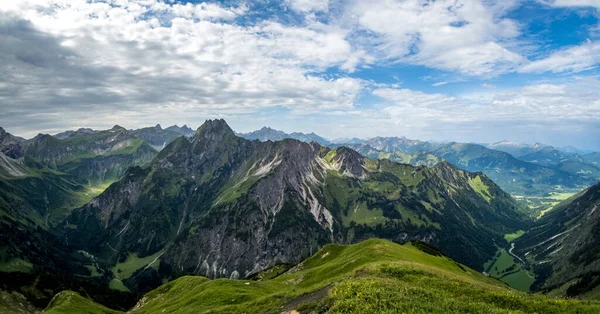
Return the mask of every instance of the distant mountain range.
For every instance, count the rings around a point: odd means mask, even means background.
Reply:
[[[294,132],[289,134],[282,131],[273,129],[268,127],[264,127],[259,130],[247,133],[237,133],[238,136],[245,138],[249,140],[272,141],[280,141],[284,139],[295,139],[304,142],[309,143],[313,141],[321,145],[327,145],[331,143],[324,138],[319,136],[314,133],[307,134],[299,132]]]
[[[569,146],[558,148],[540,143],[530,144],[516,142],[504,141],[494,143],[485,145],[489,148],[506,152],[518,158],[528,155],[540,152],[553,154],[557,152],[563,156],[575,155],[576,154],[583,155],[593,152],[586,150],[580,150],[573,147]]]
[[[330,141],[314,133],[307,134],[298,132],[288,133],[270,128],[264,127],[258,131],[236,134],[250,140],[269,141],[279,141],[289,138],[308,143],[313,142],[332,148],[347,146],[372,159],[387,158],[393,161],[419,166],[423,165],[432,166],[445,159],[463,170],[483,172],[502,188],[514,195],[522,195],[543,196],[550,192],[578,191],[600,180],[600,153],[587,153],[570,148],[557,149],[551,146],[540,144],[533,145],[504,141],[486,145],[466,143],[441,143],[407,139],[403,137],[376,137],[362,140],[357,138]],[[164,129],[158,126],[127,131],[132,136],[143,140],[155,149],[160,150],[179,136],[192,137],[195,131],[188,127],[171,126]],[[14,157],[22,153],[16,143],[24,142],[26,147],[32,140],[3,136],[6,153]],[[59,139],[72,139],[101,132],[83,128],[75,131],[67,131],[53,136]]]
[[[343,146],[351,147],[366,156],[373,159],[384,158],[417,166],[422,165],[431,166],[445,159],[457,167],[470,171],[483,172],[505,190],[515,195],[532,195],[543,196],[550,192],[578,191],[600,180],[600,170],[597,153],[578,154],[586,153],[569,147],[560,149],[541,144],[532,145],[505,141],[487,145],[467,143],[440,143],[408,139],[404,137],[377,137],[366,139],[338,139],[330,141],[313,133],[309,134],[297,133],[291,134],[265,127],[261,130],[239,135],[248,139],[264,141],[268,140],[275,141],[287,138],[292,138],[307,142],[313,141],[332,148]]]

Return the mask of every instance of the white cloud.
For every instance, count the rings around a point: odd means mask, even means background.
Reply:
[[[373,94],[384,99],[381,111],[391,119],[395,121],[403,117],[409,117],[411,123],[417,123],[422,126],[439,123],[473,123],[477,124],[486,123],[491,121],[504,123],[508,125],[516,123],[549,123],[563,126],[584,123],[600,124],[600,81],[592,77],[582,77],[565,84],[544,84],[530,85],[516,89],[500,91],[491,91],[485,94],[467,95],[460,97],[454,97],[442,94],[430,94],[407,89],[397,89],[385,88],[373,90]]]
[[[537,60],[525,65],[518,70],[521,72],[531,72],[536,73],[549,72],[549,71],[557,73],[562,72],[580,72],[595,67],[600,61],[600,42],[593,42],[589,41],[581,45],[568,48],[552,53],[548,57],[538,60]]]
[[[136,1],[121,0],[110,3],[52,0],[48,1],[32,0],[13,2],[0,6],[0,38],[5,44],[0,46],[0,101],[3,105],[2,124],[23,124],[13,118],[26,112],[32,114],[38,125],[57,123],[51,113],[67,112],[105,118],[110,125],[107,112],[126,116],[137,115],[139,120],[152,124],[162,117],[185,112],[202,115],[199,120],[211,115],[255,112],[264,108],[282,107],[297,111],[351,109],[362,87],[359,79],[340,77],[330,80],[317,74],[332,66],[351,72],[367,57],[365,53],[352,47],[345,39],[347,31],[315,22],[305,26],[290,26],[268,21],[246,26],[232,23],[235,18],[247,12],[247,7],[224,7],[214,4],[170,4],[154,0]],[[45,115],[49,121],[42,121]]]
[[[467,1],[443,0],[434,2],[422,0],[394,1],[378,0],[376,1],[356,1],[351,10],[359,25],[373,33],[377,44],[377,50],[381,58],[422,65],[433,68],[459,72],[463,74],[481,76],[490,76],[510,71],[525,60],[522,56],[508,49],[512,42],[520,33],[518,24],[512,20],[502,17],[510,7],[514,6],[514,1],[507,1],[502,5],[494,5],[481,1]]]
[[[600,1],[596,0],[537,0],[541,3],[552,6],[557,7],[593,7],[600,8]]]
[[[290,5],[293,10],[300,12],[309,12],[313,11],[318,12],[328,12],[328,6],[329,0],[289,0]]]
[[[525,142],[541,142],[559,145],[572,145],[594,148],[600,147],[600,138],[590,135],[597,133],[600,129],[600,81],[593,77],[581,77],[558,84],[535,84],[507,90],[496,88],[470,95],[452,96],[441,94],[432,94],[408,89],[380,88],[372,92],[383,100],[372,109],[364,110],[352,116],[353,129],[362,130],[358,133],[335,134],[341,136],[396,136],[405,135],[412,138],[469,142],[491,142],[506,139]]]

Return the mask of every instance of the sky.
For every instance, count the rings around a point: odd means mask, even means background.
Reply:
[[[208,118],[224,118],[235,131],[246,132],[268,126],[286,131],[314,132],[330,139],[342,137],[405,136],[412,139],[487,143],[504,140],[600,150],[600,0],[368,0],[193,1],[125,0],[87,1],[83,0],[0,0],[0,125],[11,133],[26,137],[84,127],[107,129],[116,124],[129,128],[160,125],[186,124],[195,129]]]

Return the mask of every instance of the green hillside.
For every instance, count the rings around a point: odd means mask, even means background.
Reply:
[[[599,183],[565,200],[543,215],[527,233],[515,240],[515,254],[524,258],[536,276],[536,280],[533,284],[532,289],[550,291],[555,295],[596,299],[600,298],[598,294],[598,287],[600,283],[600,252],[599,248],[600,230],[600,211],[597,210],[600,205],[600,183]]]
[[[491,313],[597,313],[600,309],[600,303],[548,298],[541,295],[530,295],[513,290],[497,280],[485,276],[444,256],[436,249],[420,242],[400,245],[382,239],[373,239],[353,245],[327,245],[311,257],[276,278],[259,281],[222,279],[210,280],[203,277],[184,276],[146,294],[129,313],[293,313],[301,312],[332,313]],[[98,305],[71,292],[63,292],[56,296],[47,308],[45,313],[118,313]]]

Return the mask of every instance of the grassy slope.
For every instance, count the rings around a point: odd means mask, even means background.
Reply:
[[[452,312],[495,313],[515,312],[562,313],[578,311],[582,313],[597,313],[600,309],[600,303],[584,303],[572,300],[554,299],[539,295],[528,295],[511,289],[493,278],[486,277],[443,256],[436,255],[438,251],[427,247],[423,251],[411,244],[399,245],[385,240],[373,239],[353,245],[327,245],[316,254],[279,277],[260,281],[217,279],[212,281],[202,277],[182,277],[148,293],[131,312],[136,313],[276,313],[295,310],[340,313]],[[73,297],[57,297],[47,309],[47,313],[64,313],[70,312],[104,313],[101,308],[85,299]]]
[[[77,313],[96,314],[115,314],[120,312],[109,309],[101,305],[94,303],[88,299],[83,297],[76,293],[71,291],[63,291],[55,296],[50,303],[44,312],[44,313],[63,314]]]

